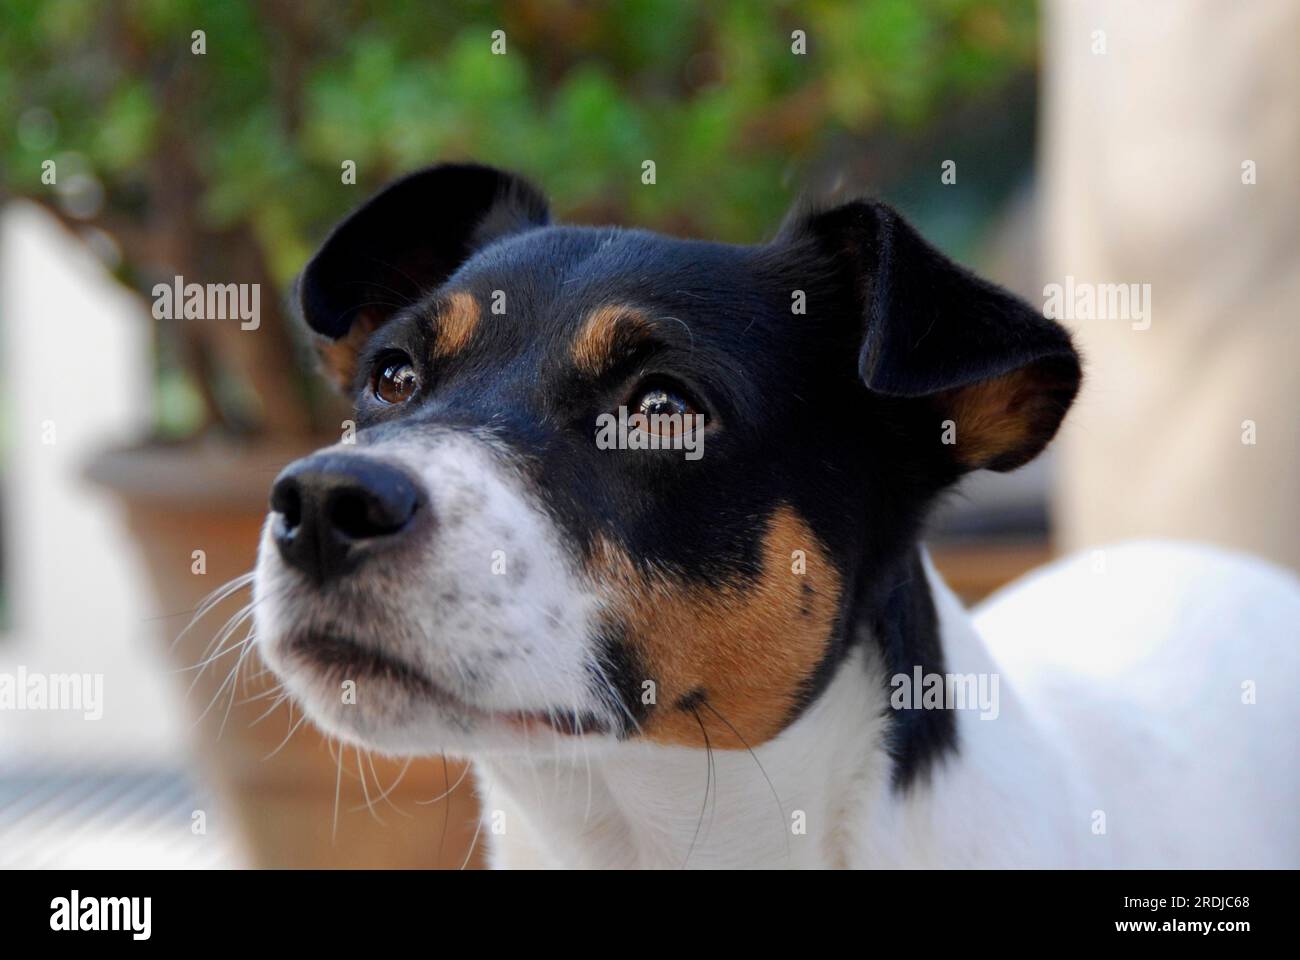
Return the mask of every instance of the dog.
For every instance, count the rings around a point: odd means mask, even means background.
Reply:
[[[437,165],[393,183],[343,220],[301,273],[297,296],[328,376],[355,401],[355,437],[291,464],[275,481],[255,574],[255,637],[264,660],[319,726],[342,740],[394,755],[456,754],[473,758],[494,867],[1294,867],[1299,865],[1296,684],[1300,591],[1293,576],[1247,557],[1168,543],[1131,544],[1056,563],[968,614],[932,567],[920,540],[930,508],[969,472],[1015,470],[1050,442],[1081,385],[1081,362],[1064,328],[938,253],[890,207],[867,200],[796,207],[769,243],[739,247],[611,227],[551,225],[546,199],[524,179],[483,165]]]

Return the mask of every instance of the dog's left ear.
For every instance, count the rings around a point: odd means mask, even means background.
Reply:
[[[306,266],[297,286],[303,320],[319,337],[317,345],[325,371],[341,388],[350,385],[357,355],[371,335],[397,311],[436,289],[471,255],[497,239],[549,223],[547,203],[538,190],[521,177],[495,168],[472,164],[444,164],[423,169],[385,187],[341,222]]]
[[[1033,459],[1054,436],[1082,381],[1080,360],[1065,329],[1004,289],[977,277],[930,246],[891,207],[868,201],[857,201],[832,209],[796,215],[783,227],[781,241],[811,240],[821,257],[830,259],[840,283],[852,285],[846,300],[860,325],[859,375],[868,389],[886,396],[926,399],[933,414],[934,441],[958,473],[981,468],[1007,472]]]

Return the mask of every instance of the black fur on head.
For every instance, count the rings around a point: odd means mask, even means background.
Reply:
[[[1080,364],[1066,332],[1022,301],[949,261],[884,204],[862,201],[794,214],[770,244],[744,247],[677,239],[634,230],[549,225],[545,202],[535,189],[511,175],[477,166],[439,166],[399,180],[342,223],[305,270],[300,288],[304,318],[328,349],[349,342],[338,379],[356,392],[358,439],[418,435],[429,426],[487,427],[515,453],[578,557],[591,561],[595,543],[614,544],[638,568],[665,571],[694,596],[760,587],[775,575],[763,550],[777,523],[793,519],[834,573],[803,593],[834,589],[830,617],[764,642],[807,645],[806,672],[788,678],[788,696],[763,698],[736,676],[753,665],[727,660],[714,665],[718,675],[684,678],[670,698],[745,713],[751,740],[773,736],[821,692],[855,642],[874,643],[888,673],[943,672],[934,611],[919,560],[920,524],[940,493],[973,469],[1011,470],[1036,456],[1051,439],[1080,385]],[[645,383],[669,384],[709,418],[704,457],[691,462],[672,450],[614,457],[593,444],[595,417],[628,402]],[[645,715],[637,693],[668,644],[713,644],[709,633],[647,640],[654,627],[629,615],[613,617],[601,639],[631,712]],[[896,781],[903,786],[954,742],[952,716],[944,711],[900,711],[893,726]],[[421,392],[401,408],[385,407],[373,398],[372,371],[398,354],[420,369]],[[613,310],[637,316],[636,338],[610,337],[598,364],[578,363],[576,347],[596,315]],[[438,321],[453,301],[461,305],[454,350],[446,349]],[[499,316],[487,308],[498,299],[507,306]]]

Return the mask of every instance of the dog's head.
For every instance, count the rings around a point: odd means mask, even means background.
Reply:
[[[573,736],[686,744],[750,747],[776,736],[824,688],[864,614],[899,582],[926,510],[938,493],[972,469],[1010,470],[1034,457],[1051,438],[1079,386],[1079,364],[1065,331],[1019,300],[948,261],[887,207],[866,201],[794,214],[773,242],[753,248],[683,240],[632,230],[549,225],[546,201],[525,181],[482,166],[437,166],[393,184],[341,223],[307,267],[300,281],[301,306],[331,377],[355,399],[355,438],[292,464],[275,483],[257,570],[257,636],[267,662],[327,730],[381,749],[409,752],[505,749]]]

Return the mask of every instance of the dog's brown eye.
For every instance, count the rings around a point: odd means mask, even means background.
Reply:
[[[695,426],[694,422],[686,420],[698,413],[687,399],[670,389],[657,387],[642,392],[636,402],[636,412],[647,419],[637,423],[638,428],[644,429],[653,434],[666,435],[688,432]]]
[[[394,360],[384,364],[379,371],[375,381],[374,392],[377,398],[386,404],[399,404],[405,402],[415,392],[418,382],[416,371],[411,363],[399,360]]]
[[[693,412],[688,402],[678,395],[664,389],[653,389],[642,394],[638,406],[639,412],[648,416],[656,415],[683,414]]]

